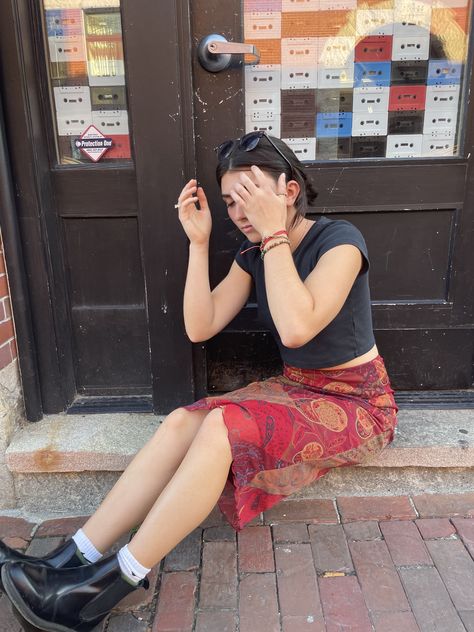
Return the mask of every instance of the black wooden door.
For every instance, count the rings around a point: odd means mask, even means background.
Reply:
[[[277,348],[258,322],[252,300],[231,325],[207,344],[192,345],[186,337],[182,320],[182,298],[187,262],[187,243],[173,207],[184,181],[197,175],[212,202],[214,227],[211,243],[211,282],[215,285],[226,272],[242,237],[232,229],[215,183],[213,147],[223,139],[246,132],[245,69],[239,56],[221,73],[209,73],[197,62],[197,47],[202,37],[215,32],[234,42],[244,42],[244,27],[256,30],[270,26],[260,14],[252,22],[246,13],[280,13],[288,28],[289,1],[283,0],[208,1],[120,2],[124,82],[116,92],[101,91],[91,84],[91,102],[101,106],[111,96],[127,108],[130,147],[118,140],[116,159],[76,163],[71,145],[71,161],[60,161],[65,139],[57,143],[57,112],[50,66],[52,50],[42,2],[9,0],[0,4],[0,79],[16,194],[16,211],[21,232],[35,334],[35,348],[25,348],[19,339],[20,355],[28,353],[36,366],[42,409],[30,414],[31,419],[86,403],[92,409],[147,407],[161,413],[201,395],[230,389],[278,370]],[[473,133],[471,56],[447,66],[449,71],[463,73],[455,141],[459,148],[452,156],[397,159],[365,156],[380,153],[380,136],[353,143],[356,158],[348,160],[348,139],[334,143],[318,137],[315,158],[306,165],[321,194],[311,213],[346,218],[358,226],[366,237],[372,261],[370,281],[376,339],[396,389],[464,389],[472,385],[474,268],[473,239],[474,178],[472,173]],[[308,120],[297,108],[298,91],[292,86],[280,95],[295,115],[282,117],[281,135],[301,136]],[[318,10],[331,29],[340,29],[341,5],[350,4],[363,11],[353,0],[318,1]],[[417,81],[420,70],[427,76],[429,63],[396,62],[392,69],[396,83],[403,75]],[[466,18],[470,9],[462,0],[453,0],[453,19],[467,31]],[[420,115],[390,116],[390,125],[420,126]],[[104,44],[91,16],[90,50],[100,50]],[[326,101],[314,90],[318,115],[335,95],[327,88]],[[276,48],[255,40],[267,64]],[[308,16],[292,17],[302,36],[311,21]],[[94,4],[118,14],[115,0],[99,0]],[[447,70],[437,65],[435,41],[429,40],[434,72]],[[374,47],[386,54],[388,37],[382,34]],[[342,99],[350,96],[341,89],[336,99],[343,115]],[[418,99],[420,90],[398,96]],[[93,0],[76,4],[94,8]],[[118,51],[115,31],[111,47]]]
[[[473,379],[474,234],[473,105],[468,96],[472,94],[471,55],[462,54],[459,61],[440,59],[436,30],[453,33],[457,44],[468,42],[470,6],[460,2],[446,12],[418,2],[413,10],[429,13],[430,24],[416,18],[416,25],[424,24],[426,32],[415,31],[425,49],[424,61],[406,61],[400,53],[404,36],[397,35],[406,23],[396,25],[392,36],[378,35],[361,49],[362,36],[355,37],[355,61],[372,49],[385,56],[388,43],[393,44],[392,61],[368,67],[367,72],[387,72],[390,98],[439,98],[428,85],[438,83],[436,72],[462,73],[464,84],[454,91],[462,104],[456,112],[458,135],[449,137],[451,156],[433,156],[438,136],[431,128],[446,111],[437,110],[430,121],[428,105],[421,113],[405,105],[404,109],[385,112],[389,134],[402,130],[431,133],[433,141],[424,149],[424,157],[391,159],[387,144],[391,136],[354,137],[355,126],[365,123],[352,107],[343,107],[343,97],[356,98],[354,90],[326,90],[337,71],[331,70],[322,77],[324,89],[316,91],[311,83],[311,68],[295,68],[309,74],[303,92],[317,102],[310,121],[298,110],[297,102],[287,88],[297,88],[298,73],[284,72],[285,56],[299,51],[297,41],[284,51],[283,36],[295,37],[294,24],[298,24],[298,35],[324,35],[335,45],[338,33],[347,36],[349,26],[379,19],[376,11],[363,16],[364,3],[314,3],[318,11],[298,13],[286,2],[252,0],[225,2],[192,0],[193,59],[197,176],[207,191],[214,211],[211,273],[214,284],[224,275],[243,236],[231,230],[215,182],[213,148],[226,138],[237,137],[252,129],[280,130],[283,136],[317,136],[316,157],[305,164],[320,194],[311,214],[347,219],[360,228],[366,238],[372,262],[370,283],[376,341],[397,390],[470,389]],[[278,370],[277,349],[256,320],[255,306],[251,300],[238,318],[205,347],[207,385],[210,392],[225,391]],[[272,108],[267,91],[255,92],[255,100],[266,98],[250,126],[244,98],[249,87],[241,57],[236,56],[228,69],[215,73],[206,71],[197,60],[197,44],[208,34],[222,34],[228,41],[254,43],[262,55],[259,75],[253,77],[256,82],[275,79],[281,71],[281,117],[272,118],[266,111]],[[339,121],[347,120],[347,108],[352,112],[352,138],[336,139],[332,150],[315,123],[324,109],[320,97],[338,100]],[[353,61],[353,86],[357,85],[357,72],[365,72],[364,64]],[[310,50],[311,38],[299,45],[302,55]],[[400,20],[400,3],[388,3]],[[296,106],[284,114],[284,98]],[[267,35],[260,38],[253,33],[267,29]],[[347,153],[351,141],[353,154]],[[303,142],[298,149],[305,152]]]
[[[0,5],[0,76],[12,170],[17,192],[17,214],[23,241],[36,342],[35,349],[23,349],[19,332],[20,353],[34,355],[41,389],[42,409],[30,414],[31,419],[41,418],[42,412],[126,410],[152,410],[163,413],[194,396],[192,345],[183,333],[182,300],[186,263],[186,244],[173,207],[184,176],[184,164],[192,165],[191,135],[187,116],[183,131],[183,109],[191,94],[180,95],[184,59],[190,40],[186,7],[163,3],[104,0],[78,2],[11,0]]]

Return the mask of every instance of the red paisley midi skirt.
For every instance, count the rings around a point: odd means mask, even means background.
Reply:
[[[188,411],[221,408],[228,433],[233,458],[227,481],[218,502],[221,512],[237,532],[257,515],[326,474],[331,468],[359,464],[377,455],[394,439],[398,410],[383,359],[380,355],[368,362],[344,369],[303,369],[284,364],[282,374],[218,396],[206,397],[184,407]]]

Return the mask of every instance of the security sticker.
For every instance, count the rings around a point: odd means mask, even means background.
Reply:
[[[94,162],[98,162],[103,155],[112,147],[113,143],[112,139],[103,135],[94,125],[90,125],[78,139],[76,139],[75,144],[76,148],[80,150],[83,154],[87,156]]]

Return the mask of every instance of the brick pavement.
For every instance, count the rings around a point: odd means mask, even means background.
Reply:
[[[286,500],[261,515],[238,534],[226,523],[217,506],[207,519],[173,550],[151,574],[150,591],[139,590],[124,600],[94,632],[341,632],[474,632],[474,493],[386,497],[342,497],[332,500]],[[87,517],[52,520],[36,525],[19,518],[0,517],[0,537],[13,546],[39,557],[56,546],[83,524]],[[0,632],[19,632],[36,630],[14,616],[7,597],[0,593]]]

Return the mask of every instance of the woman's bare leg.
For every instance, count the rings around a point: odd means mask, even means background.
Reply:
[[[187,535],[202,523],[216,504],[224,488],[232,461],[231,449],[221,409],[217,408],[208,414],[178,469],[156,501],[128,547],[130,551],[143,566],[151,568],[157,564]]]
[[[102,553],[106,551],[125,533],[142,522],[160,494],[173,476],[186,454],[204,419],[210,411],[206,410],[188,411],[182,408],[178,408],[168,415],[151,438],[135,456],[98,508],[82,528],[97,549]]]

